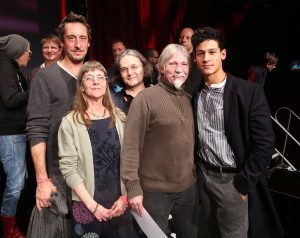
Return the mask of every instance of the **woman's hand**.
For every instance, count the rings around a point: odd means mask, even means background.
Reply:
[[[128,204],[126,196],[121,196],[113,205],[111,208],[112,211],[111,214],[112,217],[117,217],[123,215],[125,211],[128,206]]]
[[[111,209],[107,209],[99,204],[97,204],[94,211],[93,212],[94,215],[100,222],[109,220],[113,217],[111,215],[112,211]]]

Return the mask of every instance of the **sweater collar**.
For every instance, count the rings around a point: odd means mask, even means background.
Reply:
[[[175,95],[182,95],[184,94],[184,90],[182,89],[179,90],[174,87],[175,86],[163,80],[161,80],[160,82],[159,80],[159,85],[167,91]]]

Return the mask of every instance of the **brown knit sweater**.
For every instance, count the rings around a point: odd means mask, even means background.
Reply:
[[[124,140],[121,155],[121,176],[127,188],[129,199],[143,194],[143,191],[170,193],[182,192],[193,184],[196,179],[193,154],[194,146],[194,126],[193,115],[190,97],[183,91],[177,91],[166,83],[160,82],[159,84],[141,91],[133,100],[130,107],[125,128]]]

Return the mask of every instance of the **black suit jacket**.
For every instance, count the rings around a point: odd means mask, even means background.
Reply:
[[[270,110],[262,87],[258,84],[251,83],[228,74],[224,94],[224,114],[225,132],[228,142],[233,150],[239,171],[234,178],[234,186],[241,194],[249,196],[249,206],[250,228],[252,237],[281,237],[282,233],[281,226],[274,207],[272,201],[267,184],[267,169],[274,151],[274,135],[272,125]],[[204,85],[204,81],[200,86],[198,92],[194,97],[194,112],[196,119],[197,105],[199,94]],[[278,232],[274,227],[274,222],[279,229]],[[195,136],[198,140],[198,129]],[[200,147],[196,144],[196,149]]]

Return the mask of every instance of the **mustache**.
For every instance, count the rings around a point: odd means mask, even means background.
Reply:
[[[175,74],[170,76],[173,78],[184,78],[186,76],[182,75],[179,75]]]

